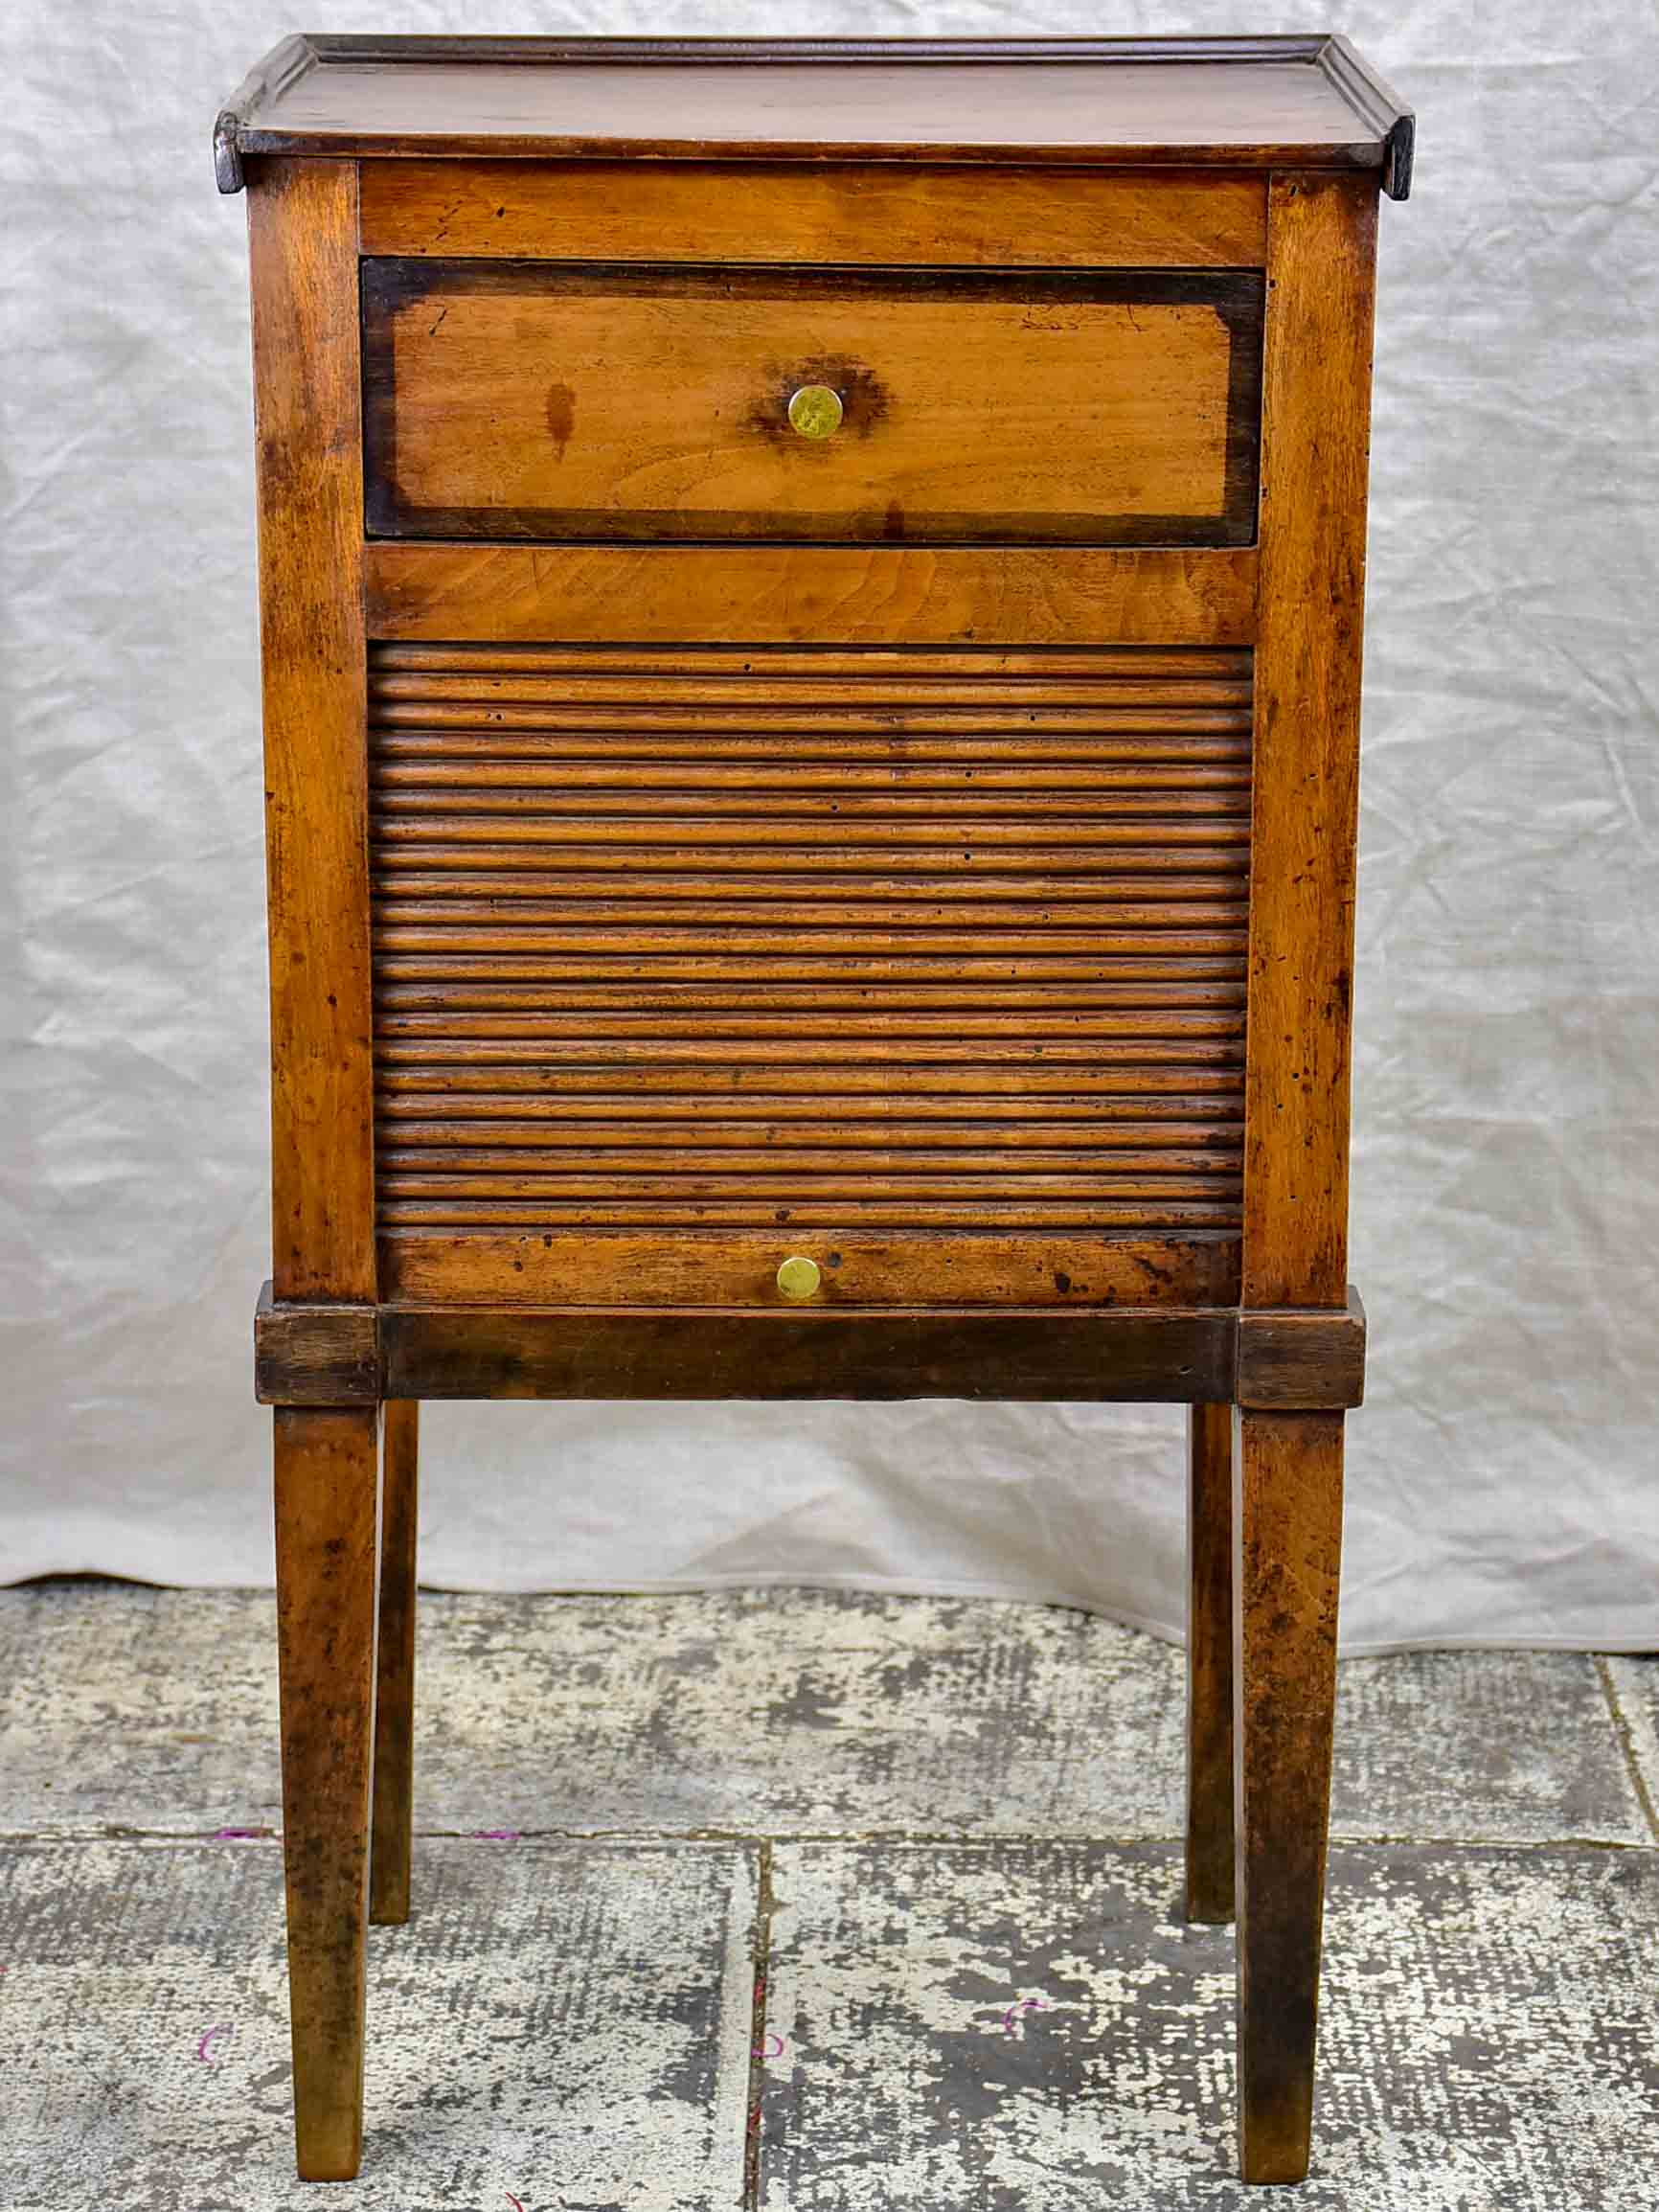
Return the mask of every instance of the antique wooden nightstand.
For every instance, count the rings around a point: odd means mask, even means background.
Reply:
[[[274,1275],[257,1319],[259,1392],[275,1410],[285,1852],[300,2173],[347,2178],[360,2160],[366,1922],[408,1914],[417,1401],[459,1397],[1123,1399],[1186,1402],[1191,1410],[1190,1913],[1239,1922],[1240,2157],[1247,2180],[1295,2180],[1307,2167],[1330,1744],[1344,1409],[1360,1402],[1364,1320],[1346,1282],[1350,979],[1375,234],[1378,191],[1406,194],[1412,119],[1340,39],[881,44],[291,38],[260,66],[217,122],[220,189],[250,189],[273,1020]]]

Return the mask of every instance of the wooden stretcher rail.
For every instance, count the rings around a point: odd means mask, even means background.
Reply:
[[[687,1311],[277,1304],[267,1284],[256,1314],[256,1391],[263,1404],[346,1405],[386,1399],[838,1399],[884,1401],[923,1398],[1098,1402],[1235,1402],[1255,1408],[1336,1409],[1359,1404],[1363,1390],[1365,1317],[1355,1291],[1341,1310],[1126,1309],[1089,1311],[936,1310]]]

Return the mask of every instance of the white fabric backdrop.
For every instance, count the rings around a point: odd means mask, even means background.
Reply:
[[[1482,7],[1394,0],[1325,10],[1418,106],[1420,173],[1410,204],[1383,207],[1363,830],[1353,1269],[1373,1316],[1372,1400],[1351,1425],[1347,1640],[1659,1645],[1659,1483],[1655,1479],[1659,860],[1659,23],[1609,0]],[[266,1422],[250,1402],[249,1312],[266,1266],[262,899],[243,204],[215,196],[207,143],[216,103],[293,20],[288,4],[7,0],[4,24],[4,717],[0,1313],[4,1413],[0,1578],[87,1567],[193,1584],[270,1578]],[[1182,1615],[1179,1415],[920,1404],[893,1409],[440,1407],[427,1412],[421,1568],[430,1581],[503,1588],[807,1579],[1067,1598],[1171,1630]],[[374,29],[960,33],[1303,29],[1303,5],[1052,7],[497,5],[403,1],[372,11]]]

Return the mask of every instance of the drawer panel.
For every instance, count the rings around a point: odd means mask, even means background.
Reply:
[[[869,1302],[1201,1303],[1237,1275],[1251,765],[1251,655],[1216,650],[766,650],[376,646],[370,666],[376,1179],[386,1294],[727,1304],[777,1302],[776,1267],[796,1251],[818,1262],[825,1298]]]
[[[1265,258],[1265,183],[1261,175],[1022,168],[999,171],[992,183],[970,167],[817,164],[489,162],[397,160],[362,164],[360,189],[362,252],[373,257],[409,255],[663,262],[1097,267],[1261,267]]]
[[[372,535],[388,537],[1239,545],[1255,538],[1263,278],[1252,271],[804,269],[706,270],[380,257],[363,262],[367,523]],[[792,422],[791,400],[803,389],[833,396],[813,436]]]

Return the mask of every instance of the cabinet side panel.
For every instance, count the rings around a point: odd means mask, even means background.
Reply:
[[[248,197],[252,272],[272,1017],[273,1278],[277,1297],[365,1300],[375,1297],[371,1000],[368,922],[356,165],[298,160],[260,164]]]
[[[1376,205],[1375,176],[1276,175],[1270,189],[1260,550],[1244,1162],[1244,1304],[1341,1306],[1346,1292],[1351,1005],[1362,626]]]

